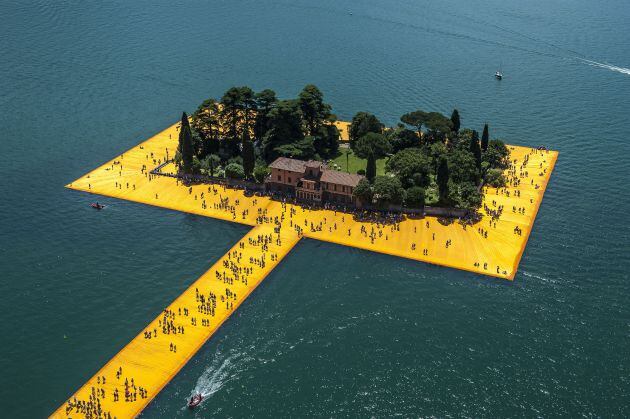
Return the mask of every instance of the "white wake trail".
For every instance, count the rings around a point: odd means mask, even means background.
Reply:
[[[606,69],[624,74],[629,75],[630,75],[630,68],[621,67],[607,64],[594,61],[586,59],[576,57],[577,59],[586,63],[590,65]]]

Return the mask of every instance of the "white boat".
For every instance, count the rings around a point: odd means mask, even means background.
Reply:
[[[499,70],[498,69],[495,73],[495,78],[499,80],[502,80],[503,75],[501,71]]]

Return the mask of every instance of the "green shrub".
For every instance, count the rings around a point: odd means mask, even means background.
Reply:
[[[225,168],[225,175],[227,178],[234,179],[243,179],[245,176],[244,170],[243,166],[237,163],[229,163]]]

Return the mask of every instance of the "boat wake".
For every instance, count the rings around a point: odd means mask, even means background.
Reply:
[[[598,67],[606,69],[624,74],[629,75],[630,75],[630,68],[621,67],[599,62],[581,58],[576,58],[579,60],[592,66]]]
[[[205,370],[199,378],[193,391],[192,394],[201,394],[204,400],[221,389],[226,384],[238,376],[240,362],[243,355],[239,354],[235,354],[222,359],[219,355],[215,357],[215,361]]]

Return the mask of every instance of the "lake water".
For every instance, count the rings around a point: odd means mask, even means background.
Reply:
[[[630,165],[630,4],[626,0],[424,1],[283,1],[147,0],[128,1],[4,0],[0,5],[0,135],[2,139],[0,208],[1,408],[3,417],[44,417],[55,409],[247,231],[246,227],[112,199],[98,198],[109,207],[100,213],[88,208],[91,196],[62,188],[66,184],[166,126],[207,97],[218,97],[232,84],[275,89],[281,97],[295,96],[306,83],[318,84],[341,119],[367,109],[391,125],[403,113],[419,108],[444,112],[459,108],[463,125],[480,130],[487,120],[492,134],[514,144],[546,145],[561,152],[514,283],[304,239],[143,413],[144,418],[189,416],[184,400],[196,389],[211,395],[193,415],[242,417],[367,416],[630,416],[630,229],[628,225]],[[506,77],[499,83],[492,75],[500,66]]]

